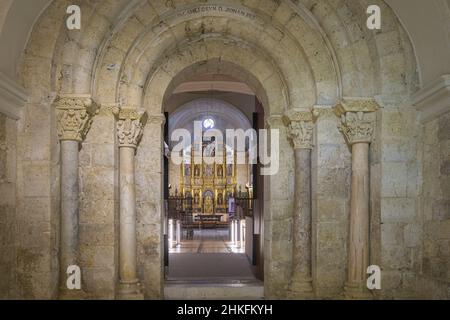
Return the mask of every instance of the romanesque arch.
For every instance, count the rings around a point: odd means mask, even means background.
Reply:
[[[362,142],[368,144],[376,137],[371,149],[371,170],[379,170],[385,160],[381,157],[381,141],[391,140],[391,132],[382,131],[386,122],[398,121],[395,116],[399,109],[408,114],[408,97],[416,85],[415,62],[411,45],[397,18],[383,1],[376,1],[383,9],[386,28],[377,33],[365,29],[365,1],[329,0],[317,1],[220,1],[216,3],[189,1],[79,1],[83,12],[83,31],[66,31],[63,12],[70,1],[54,1],[42,15],[35,27],[22,62],[23,83],[31,97],[20,122],[18,173],[45,170],[38,185],[48,192],[28,193],[23,180],[17,196],[24,207],[39,199],[47,205],[51,229],[49,238],[43,240],[48,250],[43,254],[51,266],[43,272],[51,286],[40,292],[30,280],[30,296],[57,296],[58,250],[65,250],[58,245],[60,206],[59,179],[49,179],[61,171],[59,141],[73,141],[68,161],[79,159],[80,170],[73,168],[73,175],[80,176],[79,198],[70,202],[80,210],[79,233],[68,237],[80,243],[66,243],[83,268],[87,296],[114,298],[119,270],[119,203],[124,197],[120,187],[119,146],[137,149],[135,159],[128,153],[128,166],[135,168],[135,194],[127,195],[135,207],[137,240],[135,277],[139,279],[146,298],[163,297],[162,237],[162,108],[164,100],[177,84],[198,72],[209,70],[228,75],[248,84],[265,106],[267,127],[280,129],[280,174],[267,178],[266,221],[266,295],[269,299],[296,295],[296,287],[290,280],[293,269],[298,268],[300,282],[306,279],[307,294],[313,289],[317,297],[334,297],[342,295],[348,267],[348,200],[351,196],[350,185],[351,154],[346,143],[355,144],[351,123],[361,121],[370,127]],[[56,124],[74,104],[87,117],[82,134],[72,137]],[[379,175],[374,174],[371,184],[370,212],[375,221],[380,215],[379,201],[382,197]],[[143,130],[125,144],[115,133],[124,121],[135,123]],[[372,229],[371,260],[380,260],[379,224]],[[33,154],[27,149],[35,134],[43,135],[42,154]],[[321,234],[327,234],[332,223],[339,229],[329,238],[339,244],[335,246],[322,243]],[[294,221],[295,226],[303,230],[308,223],[313,227],[304,231],[309,240],[305,242],[297,237],[291,227]],[[295,210],[308,206],[309,221],[295,221]],[[341,119],[335,116],[332,109],[336,105],[348,135],[346,141],[337,128]],[[307,190],[312,194],[311,202],[303,202],[293,190]],[[306,265],[297,265],[292,261],[299,257],[295,250],[307,253]],[[408,140],[407,134],[391,143],[396,146]],[[101,226],[101,237],[96,238],[89,232]],[[42,257],[32,257],[30,263],[39,266]],[[306,165],[300,159],[310,163],[308,170],[300,172],[300,166]],[[357,260],[357,271],[368,262]],[[82,141],[83,147],[78,155],[76,147]],[[95,272],[103,274],[103,278],[94,278]],[[342,155],[338,159],[331,157],[334,152]],[[368,149],[362,159],[367,162]]]

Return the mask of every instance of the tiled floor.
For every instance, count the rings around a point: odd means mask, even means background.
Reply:
[[[229,229],[198,229],[194,231],[193,240],[182,239],[181,243],[176,247],[170,249],[169,253],[241,253],[245,252],[244,248],[240,248],[233,245],[230,243]]]

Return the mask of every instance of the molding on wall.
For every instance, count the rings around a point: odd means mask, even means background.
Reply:
[[[234,92],[249,95],[255,95],[251,88],[247,84],[239,82],[223,81],[192,81],[188,82],[185,82],[181,84],[174,90],[174,94],[182,93],[199,92],[213,91],[230,92]]]
[[[413,95],[412,100],[413,104],[420,113],[420,119],[422,123],[428,122],[437,118],[445,113],[450,111],[450,74],[447,74],[440,77]]]
[[[4,74],[5,73],[0,72],[0,112],[11,118],[16,120],[20,118],[21,109],[25,104],[28,100],[28,96],[24,89],[14,81]]]

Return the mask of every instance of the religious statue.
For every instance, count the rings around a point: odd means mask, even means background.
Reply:
[[[229,197],[228,202],[228,212],[230,215],[230,217],[232,217],[236,211],[235,200],[233,196],[231,194],[231,197]]]
[[[223,195],[224,194],[220,193],[219,192],[217,202],[219,206],[223,205]]]
[[[199,203],[199,193],[200,192],[196,191],[194,197],[194,204],[198,205]]]
[[[209,164],[205,166],[205,176],[209,177],[213,176],[213,166]]]
[[[219,177],[223,177],[223,169],[222,165],[220,165],[218,166],[217,175]]]
[[[190,168],[190,164],[185,164],[185,176],[189,176],[191,175]]]
[[[194,168],[194,175],[195,177],[199,177],[200,175],[200,165],[196,164]]]
[[[233,174],[233,166],[232,164],[228,164],[227,167],[227,176],[231,177]]]
[[[209,144],[205,147],[204,152],[204,156],[207,157],[214,157],[215,155],[215,143],[213,142]]]
[[[207,197],[206,195],[204,206],[204,213],[213,213],[213,201],[211,196],[209,194]]]

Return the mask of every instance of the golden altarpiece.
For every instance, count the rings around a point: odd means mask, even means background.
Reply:
[[[213,215],[226,215],[227,209],[228,199],[236,194],[237,186],[236,171],[236,155],[233,150],[222,143],[217,143],[217,150],[223,151],[216,155],[216,143],[203,141],[195,143],[185,151],[184,159],[181,166],[180,185],[181,191],[184,196],[192,198],[192,209],[194,214]],[[194,156],[202,153],[203,157],[198,156]]]

